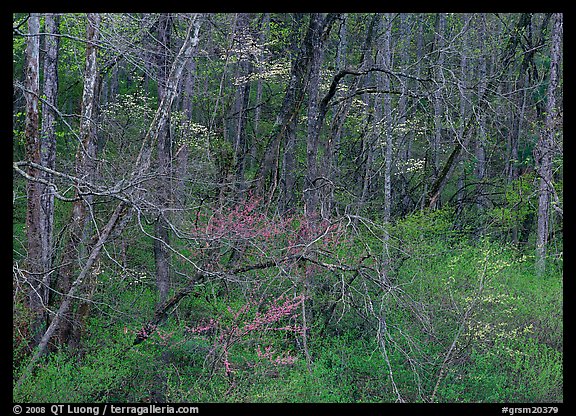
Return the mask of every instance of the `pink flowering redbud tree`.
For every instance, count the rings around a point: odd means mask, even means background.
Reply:
[[[190,334],[199,335],[211,333],[214,341],[213,347],[211,351],[213,369],[220,363],[226,375],[231,376],[234,371],[230,356],[231,350],[235,345],[265,338],[276,338],[274,337],[266,337],[266,334],[281,332],[287,334],[302,335],[306,328],[296,323],[301,305],[304,300],[304,296],[300,295],[291,298],[284,296],[279,296],[264,306],[262,300],[258,301],[252,298],[236,310],[230,307],[227,308],[227,314],[188,328]],[[259,344],[255,351],[260,360],[277,365],[293,365],[298,357],[290,355],[287,351],[276,352],[271,345],[265,346],[263,351]]]

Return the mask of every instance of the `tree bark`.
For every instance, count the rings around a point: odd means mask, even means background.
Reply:
[[[170,208],[171,192],[171,156],[172,144],[169,125],[170,114],[168,114],[167,119],[158,135],[158,151],[157,155],[158,163],[157,194],[159,214],[155,226],[154,252],[156,273],[156,282],[159,294],[159,303],[164,302],[168,295],[170,288],[170,254],[167,248],[169,241],[168,209]],[[157,34],[158,40],[156,52],[157,58],[158,95],[159,101],[163,100],[167,93],[166,89],[169,73],[169,52],[170,48],[172,19],[168,13],[162,13],[159,17]]]
[[[391,218],[392,197],[391,186],[392,160],[392,152],[394,144],[392,128],[392,105],[390,93],[385,93],[383,99],[383,104],[382,108],[383,112],[381,121],[385,139],[384,160],[384,193],[383,216],[384,229],[383,240],[383,254],[381,275],[382,283],[388,284],[388,275],[391,259],[389,247],[389,234],[387,228]],[[382,30],[384,31],[379,48],[381,53],[377,55],[376,63],[389,70],[392,70],[392,51],[391,47],[392,27],[392,15],[387,13],[382,21]],[[391,82],[389,74],[377,73],[378,83],[382,90],[387,91],[391,90]],[[377,94],[376,98],[378,101],[379,97]]]
[[[463,36],[462,45],[462,52],[460,64],[461,69],[460,73],[459,88],[460,103],[459,112],[459,123],[457,131],[457,141],[461,143],[464,149],[468,149],[468,136],[464,136],[464,122],[467,113],[469,97],[467,92],[468,86],[468,45],[468,32]],[[461,154],[458,159],[459,168],[459,172],[457,190],[457,212],[461,213],[464,207],[464,191],[466,175],[465,170],[465,166],[466,158]],[[465,29],[469,25],[471,17],[466,14],[463,17]]]
[[[563,25],[563,13],[554,13],[550,60],[550,72],[547,95],[545,126],[540,137],[536,151],[536,159],[538,174],[540,178],[538,206],[538,222],[536,248],[536,270],[539,276],[543,276],[546,269],[546,247],[548,242],[550,207],[550,199],[553,189],[553,171],[552,160],[554,152],[554,140],[557,122],[556,94],[559,84],[559,71]]]
[[[98,72],[97,59],[97,44],[99,36],[100,14],[89,13],[88,18],[86,37],[86,51],[80,127],[80,142],[77,149],[76,158],[76,177],[92,183],[95,175],[96,142],[95,137],[95,117],[98,98],[97,93]],[[72,207],[72,214],[70,223],[68,227],[69,238],[62,256],[59,282],[61,294],[70,292],[73,276],[82,265],[83,259],[83,253],[86,249],[85,245],[87,241],[85,232],[89,219],[89,212],[93,197],[77,187],[75,191],[75,200]],[[79,329],[80,322],[78,314],[69,313],[60,325],[60,342],[74,347],[78,345]]]
[[[304,211],[307,218],[329,218],[330,213],[325,210],[326,206],[321,199],[326,189],[332,186],[331,180],[328,176],[328,172],[322,170],[322,164],[319,159],[320,153],[319,151],[322,147],[326,155],[327,145],[320,142],[320,136],[328,109],[328,104],[336,92],[334,82],[325,96],[319,101],[320,83],[320,72],[324,57],[325,42],[338,15],[330,14],[324,17],[314,12],[311,16],[310,26],[312,30],[311,48],[310,77],[308,84],[308,114],[306,152],[307,168],[303,191]]]
[[[289,83],[286,88],[284,98],[273,127],[271,136],[266,147],[256,176],[256,180],[254,184],[255,192],[258,195],[265,196],[265,187],[268,187],[268,200],[271,200],[278,183],[278,160],[281,146],[286,136],[287,127],[293,119],[297,118],[304,98],[306,81],[308,77],[309,71],[311,32],[311,28],[309,25],[305,38],[299,48],[296,59],[292,65]]]
[[[56,149],[56,141],[55,126],[57,113],[58,75],[57,66],[58,62],[59,32],[58,28],[60,19],[58,15],[52,14],[45,14],[45,30],[47,34],[45,38],[44,75],[44,84],[43,88],[45,99],[45,104],[42,108],[41,150],[41,165],[51,169],[55,169]],[[41,192],[42,219],[41,223],[43,270],[44,268],[43,285],[45,290],[44,297],[45,305],[49,300],[49,289],[51,285],[51,276],[49,272],[52,266],[53,244],[54,196],[52,187],[43,185]],[[42,171],[40,177],[51,183],[51,176]]]
[[[311,36],[311,47],[310,78],[308,82],[308,99],[306,156],[307,168],[303,194],[304,200],[304,210],[307,218],[313,218],[319,216],[319,187],[325,185],[319,176],[317,161],[320,131],[321,125],[319,106],[319,98],[320,70],[323,59],[323,47],[321,38],[322,32],[323,20],[321,15],[317,13],[312,13],[310,18]]]
[[[479,106],[477,115],[478,127],[478,132],[476,142],[475,153],[476,159],[475,174],[478,184],[476,188],[477,195],[476,198],[476,205],[481,212],[486,202],[483,196],[484,188],[483,183],[486,173],[486,154],[485,150],[486,132],[486,114],[484,109]],[[478,47],[480,51],[478,73],[478,97],[482,97],[485,95],[487,83],[487,66],[485,52],[486,26],[486,17],[484,13],[480,13],[479,20]]]
[[[235,189],[238,191],[237,196],[241,198],[245,187],[246,152],[247,148],[246,130],[247,124],[247,110],[249,102],[251,86],[251,82],[247,79],[252,72],[252,64],[249,57],[250,52],[246,50],[249,46],[252,39],[250,31],[250,14],[246,13],[239,13],[237,24],[237,39],[238,43],[237,47],[240,51],[239,61],[237,71],[238,77],[236,78],[241,80],[237,86],[232,118],[233,127],[232,128],[233,135],[232,139],[234,152],[235,168]]]
[[[297,118],[293,117],[286,123],[285,138],[285,142],[282,155],[282,169],[280,173],[280,187],[279,210],[282,215],[287,215],[295,209],[296,203],[296,177],[298,167],[296,157],[296,136]],[[292,20],[292,29],[290,39],[290,48],[293,50],[299,50],[299,40],[296,34],[299,33],[299,27],[303,22],[303,14],[294,14]],[[308,69],[301,68],[301,76],[308,78]],[[298,62],[296,59],[292,64],[292,70],[295,70]],[[300,51],[304,48],[304,46],[300,46]]]
[[[256,87],[256,95],[255,97],[256,107],[254,111],[253,124],[253,137],[250,144],[249,153],[249,157],[247,167],[250,170],[254,169],[257,157],[257,142],[260,137],[260,125],[262,108],[260,104],[262,100],[263,92],[263,82],[260,76],[258,77]],[[265,43],[269,36],[270,20],[270,13],[263,13],[259,34],[259,41],[262,46]],[[262,48],[259,58],[263,63],[265,59],[264,51]],[[260,67],[258,67],[256,71],[260,72]]]
[[[431,148],[433,172],[433,176],[437,177],[439,165],[440,153],[440,145],[442,137],[442,126],[443,116],[442,97],[445,81],[444,77],[445,45],[444,39],[446,35],[446,17],[444,13],[439,13],[437,17],[438,22],[435,37],[435,43],[438,53],[438,57],[436,65],[436,78],[437,84],[434,94],[434,134]]]
[[[43,260],[42,211],[41,202],[42,188],[41,184],[35,180],[29,180],[26,187],[27,197],[26,231],[27,237],[27,256],[25,277],[29,285],[29,290],[27,300],[28,306],[32,313],[31,331],[32,335],[32,346],[37,345],[40,341],[45,319],[45,297],[46,289],[42,284],[44,276]],[[25,87],[26,117],[25,121],[26,157],[29,162],[41,164],[41,148],[39,134],[39,110],[38,106],[40,93],[39,73],[40,27],[40,16],[36,13],[31,13],[28,20],[28,34],[26,50]],[[29,166],[27,174],[35,179],[41,175],[39,171]]]

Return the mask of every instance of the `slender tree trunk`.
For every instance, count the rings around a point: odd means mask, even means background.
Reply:
[[[281,189],[280,196],[280,212],[285,215],[294,210],[296,205],[296,176],[298,167],[296,157],[296,138],[297,118],[293,117],[286,123],[285,134],[285,143],[282,158],[282,165],[280,185]],[[299,14],[294,14],[292,22],[291,50],[297,50],[299,41],[296,35],[298,32],[298,27],[302,22],[303,17]],[[292,69],[295,70],[295,65],[298,63],[294,61]],[[307,71],[303,76],[308,77]]]
[[[468,135],[464,136],[464,123],[466,119],[468,108],[468,101],[469,99],[467,91],[468,85],[468,59],[467,55],[469,50],[468,43],[468,32],[463,35],[462,52],[460,64],[460,76],[459,85],[460,107],[459,121],[457,133],[457,139],[462,145],[464,149],[468,149]],[[466,159],[465,154],[460,154],[459,158],[459,171],[457,189],[457,212],[462,213],[464,206],[464,189],[466,176],[465,167]],[[466,14],[463,16],[464,22],[464,31],[469,25],[471,17]]]
[[[411,133],[414,129],[404,132],[407,127],[407,121],[412,121],[409,117],[409,106],[408,93],[412,87],[412,84],[408,78],[401,81],[401,95],[398,101],[398,125],[402,133],[398,136],[399,156],[399,165],[407,166],[411,157],[412,135]],[[402,13],[400,16],[400,39],[397,43],[401,49],[400,58],[400,63],[402,71],[406,71],[410,64],[410,48],[411,40],[410,27],[411,21],[410,14]],[[397,178],[403,182],[399,187],[399,197],[403,215],[407,214],[410,210],[411,200],[408,191],[409,184],[404,174],[400,173]]]
[[[175,153],[175,162],[174,175],[177,182],[174,192],[174,200],[179,212],[178,219],[181,224],[185,216],[185,212],[187,200],[187,190],[190,149],[185,139],[179,146]],[[195,87],[196,69],[195,61],[191,61],[189,68],[185,78],[183,90],[183,97],[181,103],[181,110],[185,116],[185,119],[189,122],[193,122],[194,117],[193,106],[193,99]]]
[[[382,118],[377,117],[385,136],[384,163],[384,193],[383,216],[384,231],[383,238],[383,258],[381,274],[381,279],[387,284],[391,258],[390,256],[388,227],[391,217],[392,198],[391,187],[392,151],[394,146],[392,128],[392,105],[390,93],[386,93],[383,97]],[[387,13],[382,21],[382,29],[384,32],[379,46],[380,52],[377,56],[377,64],[390,70],[392,69],[392,51],[391,47],[392,27],[392,15]],[[377,73],[378,83],[381,90],[388,91],[392,88],[389,74]],[[379,100],[378,94],[376,99]]]
[[[362,96],[364,104],[365,110],[363,115],[366,123],[366,130],[370,129],[369,131],[365,131],[362,136],[361,149],[359,159],[362,160],[360,197],[357,202],[356,215],[359,216],[367,201],[368,201],[373,173],[374,145],[374,119],[378,118],[381,113],[381,107],[376,102],[376,97],[366,94]],[[370,83],[374,75],[370,73],[365,79],[365,83]],[[370,109],[373,102],[374,114],[370,114]]]
[[[486,172],[486,156],[485,152],[486,130],[486,114],[482,107],[478,106],[478,132],[476,142],[475,153],[476,159],[475,174],[478,184],[476,188],[477,195],[476,198],[476,203],[479,210],[483,210],[485,203],[485,197],[483,196],[484,188],[483,183]],[[486,28],[486,17],[483,12],[479,17],[479,26],[478,45],[480,53],[479,60],[479,73],[478,96],[482,98],[485,94],[487,83],[487,66],[485,52]]]
[[[559,85],[559,72],[561,48],[563,29],[563,13],[554,13],[550,62],[550,74],[548,86],[545,123],[545,128],[542,132],[538,143],[536,160],[538,172],[540,178],[538,206],[538,225],[536,247],[536,269],[539,276],[543,276],[546,268],[546,258],[549,229],[550,205],[550,197],[552,192],[553,178],[552,162],[554,147],[554,138],[557,124],[556,91]]]
[[[240,13],[238,17],[237,28],[238,35],[237,36],[239,43],[237,47],[240,51],[240,60],[238,66],[238,75],[241,80],[237,88],[235,103],[233,107],[234,113],[232,119],[234,124],[233,129],[233,142],[235,166],[235,177],[237,193],[238,197],[242,198],[245,187],[246,153],[247,149],[246,126],[247,128],[247,110],[250,98],[251,82],[247,79],[253,70],[249,57],[250,52],[246,50],[250,45],[252,39],[250,31],[250,14],[246,13]]]
[[[340,123],[335,121],[339,118],[338,115],[334,115],[331,121],[330,130],[327,139],[326,150],[322,168],[332,180],[336,180],[339,175],[336,156],[337,150],[340,146],[341,135],[344,118]],[[339,39],[336,56],[336,68],[338,72],[346,69],[347,63],[348,46],[347,25],[348,19],[346,13],[341,18],[338,35]],[[329,213],[335,211],[334,185],[330,184],[325,190],[323,200],[325,205],[324,210]],[[335,95],[336,99],[344,99],[344,93],[339,89]],[[346,107],[341,104],[336,108],[336,114]]]
[[[27,256],[25,276],[29,285],[29,289],[27,302],[32,314],[31,332],[32,336],[32,346],[37,345],[40,341],[45,320],[45,297],[46,289],[42,284],[44,277],[44,264],[42,226],[42,206],[41,199],[42,185],[34,180],[29,180],[26,187],[27,193],[27,208],[26,223],[27,245]],[[39,135],[39,106],[40,86],[39,80],[40,20],[39,13],[31,13],[28,22],[28,34],[26,52],[25,84],[26,117],[25,121],[26,157],[29,162],[41,163],[41,147]],[[33,178],[37,178],[42,174],[34,168],[30,167],[27,173]]]
[[[80,126],[80,137],[81,141],[78,147],[76,157],[76,176],[90,182],[94,181],[96,148],[94,118],[96,113],[98,82],[97,51],[100,18],[100,14],[88,13],[86,56],[86,64],[84,72],[84,82]],[[72,216],[68,229],[69,237],[62,257],[60,273],[60,291],[67,294],[72,287],[73,276],[82,265],[83,261],[83,253],[86,249],[85,245],[87,241],[85,232],[89,217],[89,213],[92,196],[84,194],[78,186],[75,191],[76,199],[72,207]],[[73,347],[77,346],[80,322],[77,321],[78,315],[74,316],[70,312],[60,327],[60,339],[62,343],[69,344]]]
[[[520,137],[522,130],[522,120],[524,119],[527,101],[527,93],[524,87],[528,80],[528,73],[520,73],[520,81],[518,84],[517,91],[521,91],[517,95],[518,97],[519,113],[513,112],[512,117],[512,126],[510,130],[509,149],[509,160],[507,168],[507,185],[515,188],[519,186],[516,182],[519,177],[518,167],[520,162],[518,150]],[[519,241],[519,230],[520,224],[516,221],[512,224],[511,237],[513,244],[517,245]],[[520,208],[518,204],[514,208],[515,212],[519,211]],[[517,188],[519,193],[521,191]]]
[[[296,119],[292,118],[286,126],[286,142],[284,148],[282,162],[280,212],[285,216],[295,208],[296,200],[296,132]]]
[[[253,135],[249,149],[249,157],[246,168],[253,171],[257,157],[257,143],[260,138],[260,131],[261,105],[263,93],[263,81],[259,75],[257,80],[255,101],[256,107],[254,111],[253,126]],[[269,37],[269,31],[270,13],[264,13],[259,32],[259,42],[262,46]],[[265,59],[264,49],[262,49],[259,58],[262,63]],[[261,72],[260,66],[258,66],[256,71]]]
[[[159,132],[158,141],[158,169],[157,190],[159,215],[155,227],[154,252],[156,271],[156,281],[159,294],[158,304],[163,303],[168,296],[170,288],[170,254],[167,247],[169,240],[168,210],[170,206],[171,194],[171,157],[172,143],[170,131],[170,114],[168,114],[167,121]],[[158,90],[159,102],[165,98],[170,66],[169,52],[170,48],[172,19],[169,14],[164,13],[159,16],[158,29],[157,64],[158,72]]]
[[[59,15],[45,14],[45,30],[47,34],[45,38],[44,75],[44,88],[45,104],[42,111],[41,150],[41,165],[51,169],[55,169],[56,149],[56,136],[55,132],[58,86],[58,74],[57,67],[58,61],[59,29]],[[53,187],[41,185],[41,217],[42,259],[44,274],[43,279],[44,295],[44,303],[49,304],[49,290],[52,284],[51,274],[53,251],[54,205],[54,198]],[[46,181],[51,183],[51,176],[42,170],[40,177]]]
[[[305,215],[309,218],[316,218],[319,214],[319,187],[323,185],[323,180],[319,177],[318,164],[318,150],[320,137],[319,101],[320,70],[323,60],[323,50],[321,38],[323,24],[321,15],[317,13],[313,13],[310,18],[311,20],[310,25],[312,28],[312,42],[310,72],[310,78],[308,83],[307,144],[306,149],[307,171],[304,186],[304,193]]]
[[[439,13],[437,18],[438,20],[435,45],[438,52],[438,59],[436,65],[436,79],[438,84],[434,92],[434,134],[431,146],[431,158],[434,178],[438,177],[440,154],[440,145],[442,137],[443,113],[443,100],[442,95],[445,83],[444,74],[444,69],[445,53],[444,49],[445,45],[444,37],[446,36],[446,17],[444,13]]]

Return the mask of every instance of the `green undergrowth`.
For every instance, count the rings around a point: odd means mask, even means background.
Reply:
[[[277,330],[239,332],[237,338],[220,336],[233,334],[234,325],[240,328],[268,310],[275,298],[294,296],[293,281],[260,271],[249,274],[253,279],[266,277],[272,281],[264,290],[255,283],[235,286],[209,282],[198,286],[143,343],[132,345],[138,331],[152,315],[158,298],[148,262],[120,277],[104,270],[99,277],[101,282],[80,349],[73,352],[58,347],[40,361],[30,377],[13,391],[15,401],[23,402],[394,402],[400,399],[409,402],[563,402],[563,291],[561,262],[550,261],[546,276],[536,277],[533,257],[513,247],[484,238],[472,239],[453,229],[446,213],[413,216],[390,229],[390,247],[396,261],[390,272],[387,290],[359,277],[318,270],[310,284],[313,289],[306,302],[308,332],[305,340],[296,332]],[[380,242],[367,228],[335,249],[335,257],[381,250]],[[303,323],[300,308],[276,323],[277,328]],[[130,247],[132,259],[145,258],[147,243]],[[17,381],[27,360],[19,360],[12,372]],[[259,301],[238,318],[237,314],[253,296]],[[349,284],[344,297],[339,297],[343,280]],[[267,347],[271,350],[268,358],[262,356]],[[198,330],[203,325],[212,329]],[[281,363],[288,356],[292,361]]]

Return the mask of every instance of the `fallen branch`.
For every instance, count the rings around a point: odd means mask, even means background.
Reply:
[[[133,345],[137,345],[148,339],[155,329],[165,321],[181,300],[192,293],[197,285],[205,281],[209,277],[222,277],[233,276],[250,271],[278,267],[283,264],[289,264],[293,262],[310,262],[331,271],[338,270],[356,272],[354,278],[357,276],[363,266],[355,267],[343,264],[334,264],[322,262],[313,259],[300,253],[287,256],[280,259],[275,259],[260,263],[239,267],[227,272],[199,272],[191,278],[187,285],[179,291],[173,296],[157,307],[152,319],[142,325],[133,342]],[[354,280],[353,278],[350,283]]]

